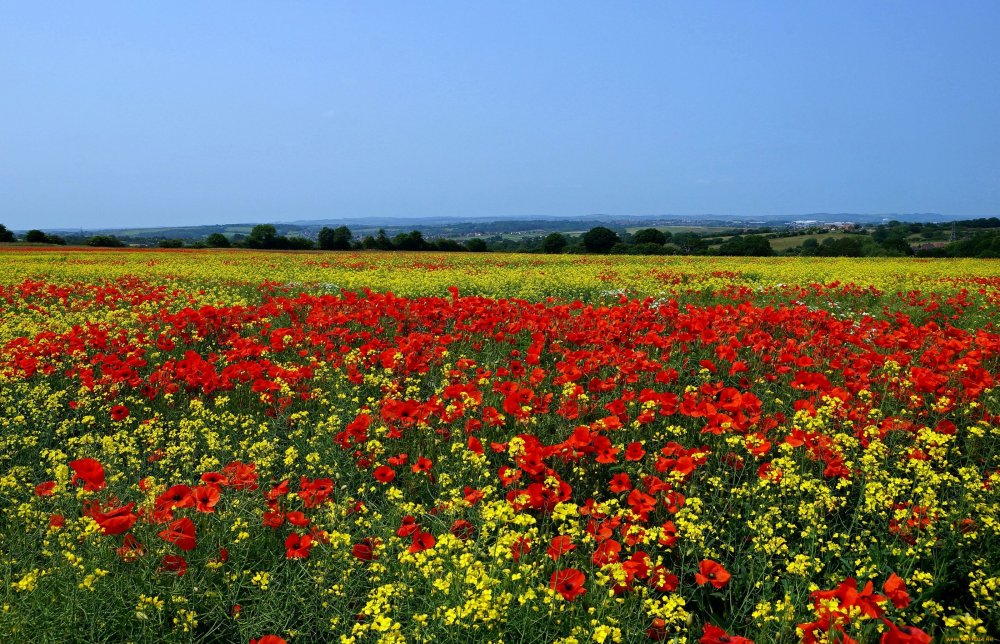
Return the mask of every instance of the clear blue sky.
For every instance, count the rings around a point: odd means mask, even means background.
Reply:
[[[371,216],[450,216],[708,213],[742,215],[822,212],[988,214],[1000,213],[1000,2],[812,2],[549,2],[42,2],[0,4],[0,222],[12,228],[167,225]]]

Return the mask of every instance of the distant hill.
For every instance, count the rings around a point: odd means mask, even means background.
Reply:
[[[256,223],[273,223],[280,234],[315,238],[321,228],[345,225],[351,229],[356,238],[374,234],[382,228],[390,235],[419,229],[426,237],[464,238],[495,235],[543,235],[552,232],[581,232],[600,224],[618,229],[646,226],[692,226],[712,228],[774,226],[811,222],[819,224],[850,222],[861,224],[877,224],[893,220],[914,223],[946,222],[974,218],[932,213],[895,213],[873,214],[841,213],[810,213],[791,215],[728,216],[712,214],[681,216],[668,214],[654,215],[616,215],[595,213],[570,217],[545,215],[478,217],[445,216],[435,217],[351,217],[281,222],[254,222],[194,226],[125,228],[64,229],[54,228],[46,231],[77,237],[84,237],[96,234],[116,236],[126,240],[173,239],[198,240],[214,233],[221,233],[231,237],[248,234]]]

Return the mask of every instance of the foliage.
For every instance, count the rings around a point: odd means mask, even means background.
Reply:
[[[606,227],[602,226],[598,226],[591,229],[583,235],[582,242],[584,247],[591,253],[606,253],[610,251],[614,245],[620,242],[618,234]]]
[[[336,228],[323,227],[318,234],[318,247],[322,250],[350,250],[353,235],[348,227],[343,225]]]
[[[206,238],[205,242],[208,247],[215,248],[228,248],[232,245],[230,241],[223,233],[212,233]]]

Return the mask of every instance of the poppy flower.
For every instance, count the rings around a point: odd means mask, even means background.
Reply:
[[[73,484],[78,480],[83,481],[85,490],[94,491],[103,489],[106,486],[104,469],[100,462],[92,458],[85,458],[69,462],[69,466],[74,472],[72,479]]]
[[[100,525],[104,534],[109,535],[117,535],[122,534],[130,529],[138,520],[138,516],[131,511],[135,503],[130,503],[124,506],[111,509],[106,513],[95,509],[91,515],[94,520]]]
[[[883,634],[880,640],[881,644],[929,644],[933,641],[931,636],[917,627],[911,626],[898,626],[887,620],[882,619],[889,628],[887,632]]]
[[[187,562],[183,557],[176,555],[167,555],[163,557],[159,571],[162,571],[176,573],[179,577],[184,575],[187,570]]]
[[[626,446],[625,457],[627,461],[640,461],[644,457],[646,453],[641,443],[637,441],[630,443]]]
[[[215,507],[220,499],[220,493],[219,488],[213,485],[203,485],[192,488],[191,493],[194,500],[196,510],[203,513],[214,513]]]
[[[421,456],[417,460],[411,467],[411,471],[414,473],[426,473],[431,471],[433,464],[431,460]]]
[[[561,555],[576,549],[576,545],[573,544],[571,537],[563,534],[552,539],[546,552],[553,560],[557,560]]]
[[[65,519],[63,515],[59,514],[54,514],[50,516],[49,525],[50,529],[57,529],[63,527],[65,524]]]
[[[161,538],[175,545],[182,550],[187,551],[193,550],[196,545],[196,541],[195,534],[196,530],[193,522],[189,517],[184,517],[170,523],[168,527],[158,533]]]
[[[352,554],[359,560],[367,562],[372,561],[377,558],[374,553],[376,542],[370,538],[365,538],[360,542],[352,546]]]
[[[376,468],[373,473],[374,478],[378,481],[384,484],[387,484],[394,480],[396,473],[393,469],[384,465]]]
[[[463,519],[459,519],[454,522],[450,529],[450,533],[462,540],[467,540],[471,538],[475,531],[475,527],[468,521]]]
[[[892,573],[882,587],[887,597],[897,609],[901,609],[906,608],[909,604],[911,599],[906,590],[904,580],[894,573]]]
[[[463,487],[464,500],[472,506],[476,505],[480,501],[484,498],[484,493],[467,485]]]
[[[227,477],[221,473],[217,472],[206,472],[201,475],[200,479],[204,484],[218,486],[220,487],[230,485]]]
[[[280,511],[275,510],[264,513],[262,520],[263,525],[275,529],[281,526],[284,522],[284,514]]]
[[[575,568],[569,568],[555,571],[550,578],[550,587],[561,595],[565,600],[572,601],[577,597],[585,593],[584,584],[586,580],[585,574]]]
[[[296,533],[292,533],[285,539],[285,553],[286,559],[304,559],[308,557],[312,544],[312,537],[309,535],[299,535]]]
[[[408,549],[408,553],[417,553],[431,548],[435,545],[436,541],[435,537],[430,533],[417,530],[413,535],[413,540],[411,545]]]
[[[51,496],[54,492],[54,489],[56,485],[55,481],[48,481],[35,486],[34,491],[35,495],[41,497]]]
[[[664,619],[660,618],[654,618],[646,631],[646,634],[649,639],[656,641],[663,641],[667,637],[666,623]]]
[[[133,535],[129,534],[124,537],[122,546],[116,549],[116,554],[126,563],[131,563],[137,560],[146,553],[145,546],[138,541]]]
[[[129,417],[130,412],[127,406],[121,405],[114,405],[110,411],[110,415],[113,421],[118,422],[122,421]]]
[[[754,644],[752,640],[739,636],[730,635],[723,629],[708,623],[703,625],[703,636],[698,640],[699,644]]]
[[[609,484],[610,491],[616,494],[627,491],[632,490],[632,484],[627,473],[618,473],[613,476]]]
[[[256,639],[251,639],[249,644],[287,644],[287,641],[283,638],[276,635],[265,635],[260,638]]]
[[[402,519],[400,528],[398,529],[396,533],[398,537],[404,538],[412,535],[419,530],[419,525],[416,521],[415,517],[408,515]]]
[[[679,584],[679,580],[677,576],[673,574],[663,565],[658,565],[651,570],[648,582],[649,586],[660,592],[672,592],[676,590]]]
[[[196,502],[190,487],[186,485],[174,485],[157,497],[155,504],[158,509],[167,510],[186,508],[195,506]]]
[[[704,585],[708,583],[719,589],[726,585],[732,576],[720,563],[710,560],[702,560],[699,565],[699,571],[695,576],[696,582],[700,585]]]
[[[530,551],[530,539],[520,536],[510,545],[512,559],[516,562],[518,562],[521,556],[525,553]]]
[[[297,527],[304,527],[310,524],[310,520],[302,511],[290,511],[285,516],[289,523]]]
[[[249,464],[238,461],[235,461],[228,464],[223,468],[222,473],[227,480],[227,485],[232,487],[237,490],[243,490],[252,491],[257,489],[259,476],[256,471],[256,464]]]

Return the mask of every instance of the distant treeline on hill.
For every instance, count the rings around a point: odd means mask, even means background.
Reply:
[[[382,228],[375,234],[357,238],[347,226],[323,227],[313,239],[295,234],[280,235],[274,224],[255,225],[248,234],[224,234],[216,231],[201,240],[163,239],[145,239],[145,244],[128,243],[113,235],[73,236],[60,237],[37,230],[28,231],[21,241],[40,244],[76,244],[100,247],[120,247],[128,245],[153,245],[163,248],[238,248],[288,250],[363,250],[396,251],[562,253],[581,254],[768,256],[774,255],[834,257],[919,256],[926,257],[1000,257],[1000,219],[993,217],[945,223],[910,223],[894,221],[874,226],[835,224],[776,228],[704,229],[699,232],[673,232],[656,228],[643,228],[631,232],[597,225],[581,235],[555,231],[547,234],[516,236],[497,235],[472,237],[461,241],[449,238],[427,239],[419,229],[390,236]],[[13,233],[0,224],[0,242],[17,242]]]

